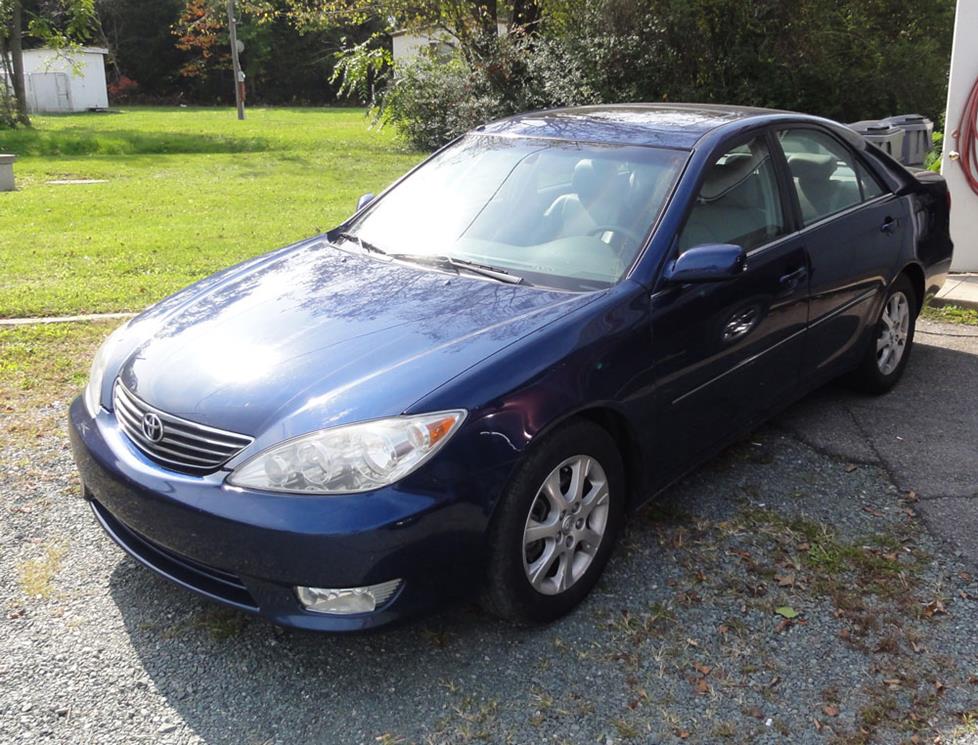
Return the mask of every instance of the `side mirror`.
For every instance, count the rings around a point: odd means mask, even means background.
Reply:
[[[359,197],[357,204],[357,210],[358,212],[370,203],[376,196],[372,193],[365,193]]]
[[[697,283],[723,281],[733,279],[745,270],[747,261],[746,252],[741,246],[730,244],[705,244],[688,249],[680,254],[678,258],[667,267],[665,277],[670,283]]]

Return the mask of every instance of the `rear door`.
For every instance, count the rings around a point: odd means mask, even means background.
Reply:
[[[900,235],[905,231],[909,217],[905,205],[878,182],[850,148],[827,131],[812,127],[795,127],[778,130],[777,139],[785,157],[791,187],[811,268],[811,294],[810,323],[805,352],[804,373],[818,381],[833,377],[852,363],[863,349],[859,343],[868,324],[874,320],[899,252]]]
[[[711,243],[740,244],[748,253],[746,270],[730,281],[662,287],[652,297],[653,344],[656,350],[659,411],[657,433],[658,474],[672,474],[752,424],[790,397],[798,387],[808,310],[808,271],[806,251],[794,231],[792,211],[778,175],[784,164],[774,156],[776,145],[771,135],[764,133],[728,144],[703,177],[700,189],[677,241],[675,256],[696,246]]]

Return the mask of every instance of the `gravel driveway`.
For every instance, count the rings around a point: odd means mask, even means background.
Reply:
[[[903,385],[887,398],[868,399],[834,388],[817,393],[671,490],[664,502],[637,515],[599,588],[578,612],[545,629],[517,629],[487,618],[474,607],[456,607],[412,625],[363,636],[334,637],[289,631],[209,604],[158,579],[125,557],[99,530],[80,497],[63,430],[0,452],[5,477],[0,486],[0,600],[0,742],[408,743],[925,742],[978,743],[978,599],[975,498],[978,493],[978,413],[973,392],[978,376],[978,328],[921,322],[918,344]]]

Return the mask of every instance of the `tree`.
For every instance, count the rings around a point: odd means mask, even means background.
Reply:
[[[25,35],[48,46],[69,51],[90,37],[98,25],[93,0],[0,0],[0,53],[3,57],[3,68],[11,82],[15,104],[14,122],[24,125],[30,124],[26,94],[23,55],[23,43]]]
[[[30,125],[26,96],[22,41],[23,35],[23,15],[22,0],[3,0],[2,4],[4,29],[0,50],[3,56],[3,65],[5,76],[13,90],[14,111],[9,111],[10,97],[6,89],[3,99],[4,107],[8,109],[3,119],[10,124],[19,123],[25,125]]]

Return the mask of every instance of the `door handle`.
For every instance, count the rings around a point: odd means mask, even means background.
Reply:
[[[802,283],[807,276],[807,267],[802,266],[780,277],[779,281],[782,286],[790,290],[794,290],[798,285]]]
[[[896,227],[896,222],[894,218],[887,216],[880,227],[881,232],[888,234],[892,234]]]

